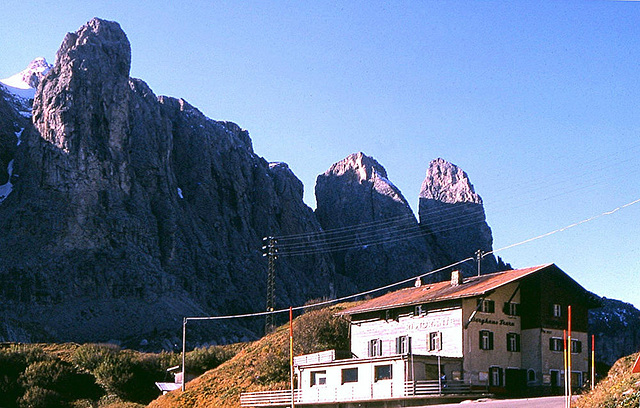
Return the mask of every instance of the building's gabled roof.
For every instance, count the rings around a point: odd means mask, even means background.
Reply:
[[[498,272],[484,275],[465,278],[462,284],[455,286],[451,285],[451,281],[445,281],[404,289],[389,293],[344,310],[338,314],[342,315],[351,315],[368,312],[393,308],[446,301],[457,299],[482,296],[500,287],[536,273],[552,266],[558,268],[553,264],[547,264],[528,268]]]

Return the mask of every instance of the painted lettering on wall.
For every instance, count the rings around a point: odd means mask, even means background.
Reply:
[[[482,325],[487,324],[493,325],[508,326],[515,326],[515,323],[513,322],[502,319],[498,320],[494,320],[487,318],[480,318],[474,317],[472,321],[478,323]]]

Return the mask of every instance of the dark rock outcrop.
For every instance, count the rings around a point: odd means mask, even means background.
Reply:
[[[445,256],[445,264],[456,262],[470,257],[474,257],[477,250],[481,250],[485,253],[491,251],[493,242],[491,230],[487,223],[481,197],[475,191],[466,173],[455,165],[439,157],[430,163],[419,197],[419,213],[420,225],[433,240],[439,252]],[[487,255],[482,259],[481,270],[483,274],[498,271],[498,263],[493,255]],[[478,272],[473,262],[466,262],[459,266],[467,276]]]
[[[55,66],[40,82],[33,106],[33,127],[24,130],[14,166],[20,176],[10,197],[0,205],[0,314],[8,325],[3,330],[5,340],[26,331],[33,340],[84,341],[153,337],[153,333],[179,332],[183,316],[231,314],[263,310],[265,302],[266,261],[260,254],[261,237],[271,234],[313,233],[320,230],[311,210],[302,201],[302,184],[285,165],[271,165],[254,153],[248,133],[235,124],[210,120],[183,100],[156,96],[143,81],[129,78],[130,44],[118,23],[94,19],[77,31],[66,36],[58,53]],[[323,253],[278,259],[277,304],[283,306],[302,304],[308,299],[331,296],[335,280],[331,259]],[[222,342],[257,336],[264,322],[257,320],[209,324],[210,337]]]
[[[14,159],[21,141],[24,129],[31,127],[31,122],[19,113],[22,110],[27,108],[24,105],[25,102],[13,96],[0,83],[0,186],[5,185],[9,182],[9,165]],[[0,197],[0,203],[7,197]]]
[[[610,366],[618,359],[624,356],[637,352],[640,348],[640,311],[631,304],[617,300],[604,298],[599,298],[602,303],[602,307],[590,310],[589,315],[589,333],[595,335],[595,339],[596,361],[602,362]]]
[[[414,215],[402,194],[388,179],[386,171],[376,160],[361,153],[356,153],[333,165],[323,174],[318,176],[315,191],[317,203],[316,215],[323,229],[333,231],[325,235],[327,248],[332,250],[337,273],[346,277],[360,290],[369,289],[428,272],[433,266],[433,256],[421,232]]]

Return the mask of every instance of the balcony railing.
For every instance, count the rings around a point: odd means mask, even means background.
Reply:
[[[392,383],[382,384],[373,384],[365,387],[353,385],[352,386],[344,385],[340,387],[314,387],[309,390],[294,390],[294,404],[331,403],[373,400],[396,399],[406,397],[413,397],[450,394],[463,394],[470,393],[470,386],[460,381],[448,381],[428,380],[426,381],[405,381],[403,389],[394,389]],[[240,398],[241,406],[246,407],[283,406],[291,404],[291,390],[279,390],[277,391],[270,391],[242,393]]]
[[[411,381],[405,382],[405,395],[410,396],[416,396],[440,394],[462,394],[471,393],[470,384],[467,384],[462,381],[452,380],[439,381],[437,380],[424,380],[422,381]]]

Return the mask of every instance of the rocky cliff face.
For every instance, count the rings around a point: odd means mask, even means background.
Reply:
[[[492,250],[492,237],[491,230],[487,223],[481,197],[475,191],[466,173],[457,166],[439,157],[430,163],[419,197],[419,213],[420,225],[433,240],[436,246],[444,255],[449,263],[455,262],[469,257],[474,257],[477,250],[488,252]],[[488,273],[498,271],[498,264],[493,254],[483,257],[481,268],[482,273]],[[472,261],[459,265],[466,275],[477,273],[477,268]]]
[[[414,215],[402,194],[389,180],[385,169],[376,160],[361,153],[351,155],[334,165],[322,175],[318,176],[315,190],[317,205],[316,215],[324,230],[338,230],[326,236],[327,246],[332,250],[337,272],[346,277],[356,285],[359,290],[369,289],[421,274],[433,269],[435,257],[421,233]]]
[[[29,109],[24,106],[25,101],[16,98],[7,91],[1,83],[0,86],[0,186],[7,186],[4,189],[0,187],[0,203],[9,195],[9,166],[15,158],[19,145],[22,141],[22,134],[25,128],[29,128],[32,124],[27,118],[19,113],[22,110]]]
[[[605,363],[610,366],[614,364],[616,360],[624,356],[637,352],[640,348],[640,310],[636,309],[633,305],[617,300],[604,298],[600,298],[602,303],[602,307],[590,311],[589,316],[589,333],[595,335],[596,360]]]
[[[210,120],[183,100],[156,96],[143,81],[129,78],[130,44],[117,23],[94,19],[75,33],[68,34],[61,45],[54,68],[39,84],[33,107],[33,127],[25,127],[15,153],[14,173],[20,174],[12,192],[0,206],[0,305],[5,327],[0,329],[0,337],[10,339],[25,333],[35,340],[100,341],[150,336],[168,330],[179,330],[182,316],[227,314],[263,310],[265,300],[266,262],[259,251],[261,237],[270,234],[290,234],[320,230],[311,210],[302,201],[301,184],[285,165],[271,165],[254,153],[248,133],[235,124]],[[324,253],[279,260],[277,301],[281,305],[300,304],[309,298],[330,296],[335,280],[332,262]],[[235,323],[212,324],[213,336],[224,342],[257,335],[263,322],[256,321],[239,325]],[[7,146],[17,146],[15,132]],[[8,137],[23,125],[9,127]],[[2,114],[2,120],[11,122],[12,117]]]

